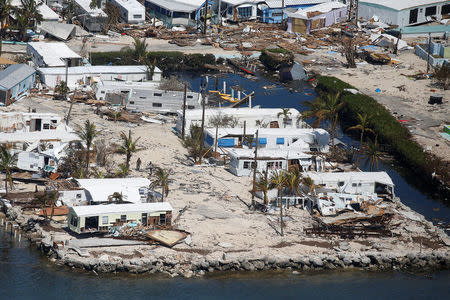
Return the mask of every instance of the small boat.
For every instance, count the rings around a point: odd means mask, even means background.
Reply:
[[[140,119],[144,121],[150,123],[161,124],[165,123],[163,121],[151,118],[145,116],[141,116]]]

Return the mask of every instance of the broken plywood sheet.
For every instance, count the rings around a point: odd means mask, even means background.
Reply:
[[[144,234],[148,237],[165,245],[169,247],[172,247],[180,241],[184,239],[188,236],[188,233],[180,231],[170,230],[155,230]]]

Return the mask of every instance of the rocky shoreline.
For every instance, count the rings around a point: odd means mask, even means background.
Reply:
[[[39,249],[54,263],[97,273],[105,273],[126,272],[138,274],[143,273],[162,273],[172,277],[179,276],[187,277],[200,276],[217,271],[254,271],[287,269],[295,272],[321,270],[346,269],[354,268],[372,270],[383,270],[398,269],[416,271],[449,269],[450,263],[449,250],[418,251],[352,252],[345,251],[345,241],[335,254],[300,255],[294,256],[279,255],[255,257],[249,257],[245,253],[229,253],[218,251],[205,255],[197,253],[178,253],[174,255],[161,256],[150,254],[143,255],[137,251],[135,257],[124,257],[109,255],[105,253],[98,256],[83,257],[80,253],[69,253],[70,247],[59,247],[59,241],[39,224],[42,218],[22,214],[20,208],[4,206],[8,220],[16,223],[23,231],[32,243],[36,244]]]

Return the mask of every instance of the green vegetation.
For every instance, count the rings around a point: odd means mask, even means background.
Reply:
[[[431,173],[436,172],[444,182],[448,184],[450,175],[449,166],[442,163],[439,159],[432,155],[425,152],[419,144],[412,139],[408,129],[401,124],[387,109],[371,97],[361,94],[353,94],[343,90],[347,88],[355,89],[352,86],[334,77],[320,76],[317,79],[317,84],[316,89],[320,95],[341,93],[341,100],[345,105],[341,112],[341,119],[347,122],[343,125],[348,128],[357,125],[361,123],[360,116],[365,116],[367,122],[366,126],[374,132],[381,144],[388,146],[388,151],[415,173],[427,180],[431,180]]]
[[[215,56],[211,54],[186,54],[176,51],[172,51],[170,52],[147,52],[146,55],[147,60],[153,63],[164,72],[185,71],[199,71],[203,72],[208,70],[203,66],[206,64],[216,64]],[[92,65],[105,65],[109,64],[118,65],[135,65],[140,64],[139,61],[142,61],[142,53],[140,59],[136,54],[135,49],[126,49],[122,51],[110,52],[91,53]]]

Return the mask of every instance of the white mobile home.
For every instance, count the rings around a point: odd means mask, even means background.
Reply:
[[[151,182],[146,178],[104,178],[102,179],[73,179],[75,186],[68,190],[60,191],[60,195],[59,200],[69,206],[83,205],[87,204],[92,205],[104,204],[117,202],[136,203],[144,203],[148,202],[149,187]],[[117,199],[119,194],[121,199]]]
[[[382,194],[386,194],[394,196],[394,184],[389,175],[385,172],[307,172],[303,175],[312,179],[317,186],[335,190],[340,193],[363,194],[369,194],[373,193]]]
[[[68,68],[67,84],[69,88],[73,89],[83,84],[89,85],[97,80],[111,80],[134,81],[143,81],[147,80],[148,74],[148,67],[143,65],[121,66],[100,66],[86,66],[70,67]],[[66,71],[66,67],[57,67],[53,68],[39,68],[38,72],[42,83],[51,88],[53,88],[61,82],[65,80]]]
[[[302,170],[308,170],[312,164],[312,155],[297,151],[280,149],[258,149],[257,165],[256,168],[258,172],[281,170],[286,170],[292,166],[300,166]],[[254,149],[230,149],[228,152],[230,158],[229,171],[237,176],[249,176],[253,174],[254,164]]]
[[[36,67],[64,67],[68,64],[68,67],[79,66],[82,61],[82,57],[70,49],[65,43],[61,42],[45,43],[47,42],[29,42],[27,45],[27,53],[31,58],[33,62]]]
[[[326,130],[319,128],[246,128],[244,137],[244,128],[218,128],[218,136],[217,147],[232,148],[237,146],[241,147],[243,142],[245,146],[256,146],[256,141],[252,141],[252,145],[248,145],[248,137],[256,138],[256,131],[258,131],[258,144],[260,148],[274,149],[272,148],[287,149],[308,152],[329,152],[329,147],[330,135]],[[204,132],[205,139],[204,143],[206,147],[214,146],[216,142],[216,128],[206,128]]]
[[[111,227],[130,222],[140,223],[145,226],[171,226],[173,207],[167,202],[161,202],[159,203],[122,204],[97,205],[77,206],[69,207],[68,222],[68,226],[71,231],[79,233],[107,232]]]
[[[124,23],[133,24],[140,24],[145,22],[145,6],[140,3],[136,0],[107,0],[107,3],[111,3],[119,8],[121,12],[121,16],[120,18]]]
[[[282,111],[281,109],[265,108],[209,108],[205,110],[205,123],[208,127],[211,119],[221,115],[223,117],[228,116],[233,117],[236,121],[236,127],[243,127],[245,121],[247,127],[291,128],[306,127],[307,125],[302,121],[300,112],[294,108],[289,108],[288,118],[286,119],[280,114]],[[191,125],[200,125],[202,117],[202,109],[193,109],[195,110],[186,111],[185,122],[185,127],[188,132]],[[177,112],[178,118],[176,128],[178,132],[181,132],[183,116],[183,111],[181,110]]]
[[[359,17],[369,20],[376,15],[382,22],[392,25],[397,25],[400,27],[414,25],[430,21],[434,18],[440,19],[444,15],[450,13],[450,5],[449,1],[435,0],[395,0],[359,0],[358,11]]]

